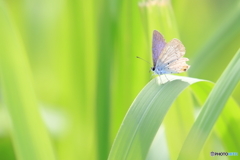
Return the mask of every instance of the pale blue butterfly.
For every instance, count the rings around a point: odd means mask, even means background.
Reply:
[[[182,44],[180,40],[174,38],[168,43],[166,43],[164,38],[161,33],[157,32],[159,31],[154,30],[153,33],[152,46],[152,50],[153,66],[151,69],[154,73],[158,75],[175,73],[179,73],[187,71],[187,70],[191,67],[185,63],[190,59],[183,57],[185,53],[185,48],[183,44]]]

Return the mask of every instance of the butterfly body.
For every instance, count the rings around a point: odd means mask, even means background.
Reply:
[[[151,68],[154,73],[160,75],[165,74],[169,74],[172,72],[168,73],[170,72],[166,71],[166,69],[162,68],[157,68],[153,67]]]
[[[185,48],[181,42],[180,40],[174,38],[168,43],[166,43],[164,38],[158,31],[154,30],[153,33],[152,50],[153,66],[151,69],[155,74],[159,75],[166,74],[179,73],[184,72],[188,70],[190,66],[185,63],[189,60],[188,59],[183,57],[185,53]]]

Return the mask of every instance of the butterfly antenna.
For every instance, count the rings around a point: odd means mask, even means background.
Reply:
[[[145,60],[140,57],[136,56],[136,58],[138,58],[148,63],[148,65],[149,63],[151,67],[152,66],[149,62]]]

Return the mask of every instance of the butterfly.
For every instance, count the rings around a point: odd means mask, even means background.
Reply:
[[[183,44],[182,44],[180,40],[174,38],[168,43],[166,43],[164,38],[163,35],[156,30],[153,31],[152,48],[152,54],[153,66],[151,69],[155,74],[159,75],[166,74],[179,73],[187,71],[190,67],[186,62],[190,59],[183,57],[185,53],[185,48]]]

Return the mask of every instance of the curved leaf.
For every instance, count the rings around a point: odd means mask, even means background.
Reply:
[[[239,75],[240,67],[240,50],[239,50],[218,81],[208,97],[205,103],[201,112],[193,126],[183,146],[178,159],[197,159],[198,156],[203,146],[213,127],[221,113],[229,97],[234,89],[238,83],[240,79],[240,73]]]
[[[238,83],[240,79],[240,73],[239,75],[240,67],[240,51],[239,49],[237,53],[214,87],[209,96],[204,105],[203,109],[198,117],[191,130],[183,146],[179,156],[179,159],[196,159],[198,156],[208,136],[221,113],[229,97],[234,89]],[[196,147],[191,147],[194,145]]]
[[[149,82],[140,93],[134,101],[129,110],[121,126],[113,145],[109,156],[109,160],[136,159],[145,159],[148,152],[150,146],[169,108],[176,98],[185,88],[194,83],[199,82],[204,80],[178,76],[168,75],[168,77],[171,81],[167,83],[164,76],[159,77],[166,83],[162,84],[159,83],[160,79],[158,77]]]

